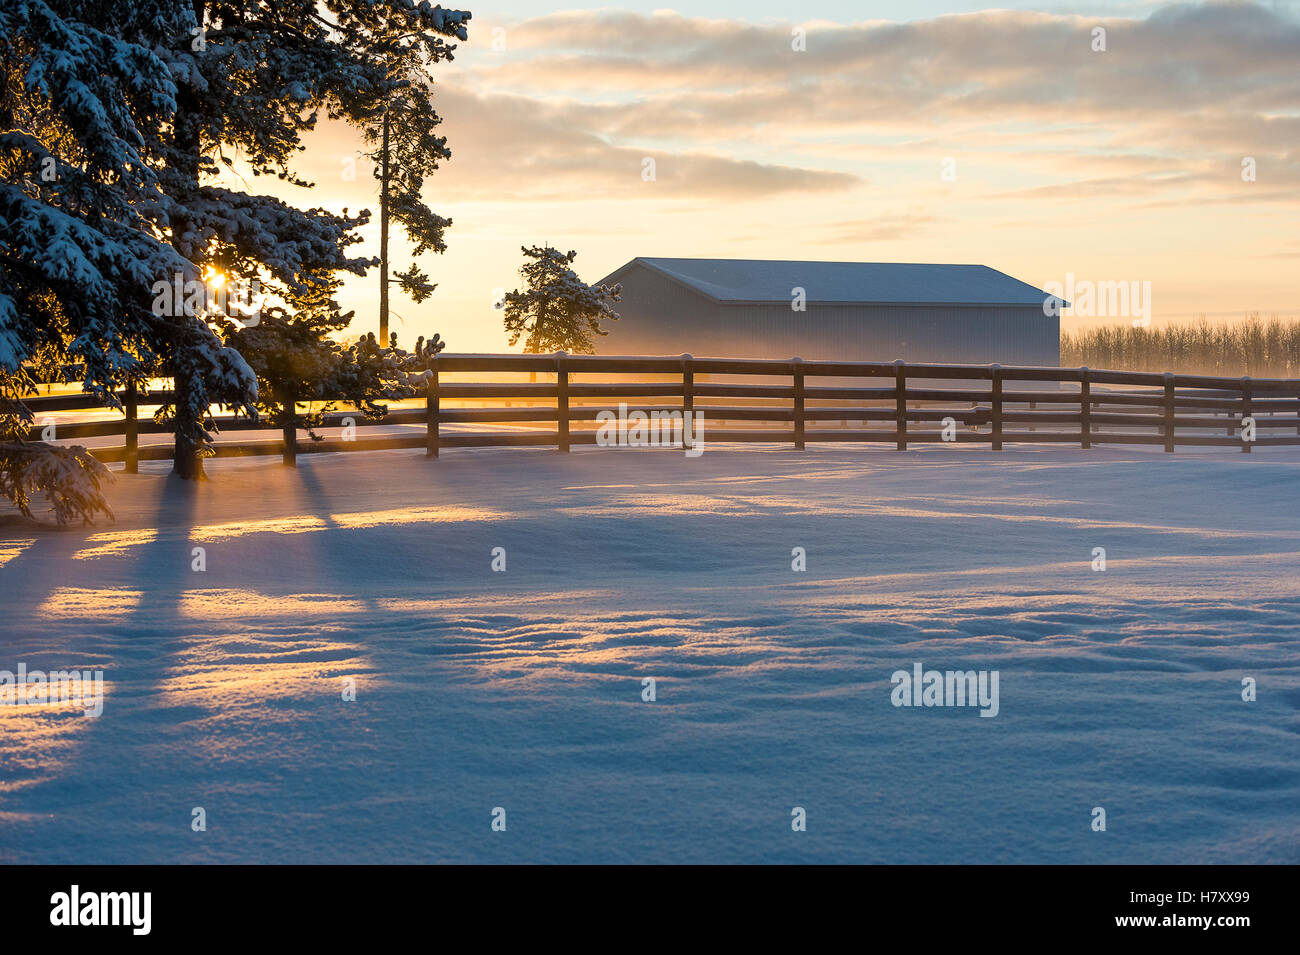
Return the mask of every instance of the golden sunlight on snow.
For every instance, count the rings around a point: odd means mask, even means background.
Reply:
[[[77,552],[72,559],[89,559],[120,556],[131,548],[146,545],[159,539],[158,529],[145,528],[132,530],[112,531],[93,534],[86,538],[85,542],[88,546]]]
[[[201,639],[180,655],[156,688],[159,706],[198,707],[225,714],[253,705],[264,708],[267,703],[282,705],[297,700],[333,700],[342,704],[343,690],[348,687],[357,694],[380,686],[385,682],[356,645],[322,640],[298,643],[290,652],[268,646],[263,653],[251,651],[246,638],[214,637]],[[259,721],[272,718],[265,709],[259,709]],[[297,717],[287,713],[285,719]]]
[[[121,622],[127,619],[136,609],[143,595],[142,591],[111,587],[97,588],[61,587],[53,591],[46,599],[37,612],[44,619],[58,619],[81,618],[93,621],[97,624]]]
[[[35,543],[35,539],[25,539],[0,542],[0,567],[2,567],[7,563],[20,555]]]
[[[186,591],[180,598],[179,613],[189,619],[210,621],[226,619],[249,621],[252,626],[268,618],[286,618],[304,621],[319,619],[327,620],[343,615],[363,613],[366,608],[363,601],[343,598],[330,594],[310,594],[290,595],[265,593],[249,590],[206,589]]]

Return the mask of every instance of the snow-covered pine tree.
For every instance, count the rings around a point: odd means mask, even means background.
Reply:
[[[156,49],[178,82],[177,107],[173,135],[156,144],[166,168],[161,180],[173,204],[170,238],[177,251],[191,261],[246,278],[256,274],[272,293],[290,298],[310,294],[309,283],[319,276],[342,271],[363,274],[376,260],[348,255],[348,247],[360,239],[353,231],[368,220],[368,213],[335,215],[321,209],[299,210],[275,198],[232,191],[206,181],[222,163],[233,167],[232,152],[239,154],[254,172],[307,187],[292,166],[304,132],[313,128],[323,108],[331,118],[362,115],[391,91],[385,67],[367,48],[368,30],[378,16],[411,33],[465,38],[469,14],[411,0],[149,0],[155,4],[178,3],[177,16],[168,19]],[[177,367],[176,472],[189,477],[201,476],[201,461],[195,452],[208,437],[202,423],[209,399],[204,382],[182,363]]]
[[[44,333],[31,351],[26,363],[35,381],[45,383],[47,395],[51,393],[54,384],[64,384],[72,381],[72,374],[75,369],[70,363],[69,348],[71,341],[66,326],[56,316],[56,320],[40,331]]]
[[[414,245],[413,257],[445,251],[444,233],[452,221],[435,214],[422,198],[423,183],[450,154],[445,137],[436,134],[441,120],[433,105],[433,67],[440,61],[453,59],[455,47],[446,41],[446,36],[464,37],[463,20],[448,20],[442,31],[412,30],[407,15],[395,19],[391,11],[377,6],[361,18],[356,48],[383,72],[382,96],[356,104],[348,119],[363,130],[367,158],[374,163],[374,175],[379,183],[379,342],[389,341],[390,286],[396,285],[418,305],[437,287],[413,260],[406,272],[390,272],[389,242],[392,222],[400,223]]]
[[[350,230],[365,218],[349,219],[314,210],[305,213],[273,197],[246,194],[204,182],[218,171],[217,161],[233,166],[228,150],[243,155],[256,175],[271,174],[298,183],[289,162],[300,149],[300,132],[312,126],[329,84],[322,74],[336,67],[346,73],[346,62],[328,36],[328,27],[317,19],[313,1],[293,0],[284,4],[205,0],[155,0],[167,13],[154,22],[153,47],[177,81],[176,111],[170,134],[154,141],[154,151],[161,160],[160,178],[173,206],[168,237],[177,252],[191,262],[246,280],[265,275],[296,291],[301,274],[333,266],[363,273],[367,260],[347,260],[343,250]],[[210,439],[206,422],[212,398],[200,371],[187,361],[184,349],[178,349],[169,369],[175,382],[176,402],[172,408],[175,437],[174,472],[184,478],[202,477],[202,448]]]
[[[428,381],[430,358],[444,348],[438,335],[428,342],[420,338],[413,353],[398,348],[395,334],[389,348],[380,349],[372,334],[347,347],[327,336],[348,327],[354,313],[341,311],[334,296],[339,280],[326,274],[310,283],[306,292],[293,295],[288,308],[274,306],[264,310],[257,326],[245,327],[231,321],[225,324],[228,341],[248,360],[259,380],[258,410],[270,423],[289,433],[304,430],[312,440],[323,440],[317,432],[324,415],[345,403],[369,418],[382,418],[388,409],[381,401],[404,399],[423,394]]]
[[[155,169],[148,143],[162,137],[174,114],[176,90],[170,71],[148,46],[115,34],[111,18],[126,15],[125,5],[109,1],[88,20],[85,5],[64,0],[26,0],[0,9],[0,491],[29,515],[32,493],[45,491],[60,522],[109,511],[98,490],[106,469],[83,451],[24,440],[32,417],[23,400],[34,388],[26,365],[42,347],[53,347],[82,369],[83,388],[111,407],[117,404],[114,391],[126,381],[144,375],[178,338],[185,340],[191,364],[220,379],[231,401],[247,400],[255,383],[251,370],[206,327],[191,316],[157,316],[152,309],[149,289],[156,275],[173,274],[197,280],[197,269],[160,237],[171,207]]]
[[[387,405],[380,402],[423,396],[426,392],[433,360],[446,346],[437,333],[427,340],[422,336],[417,339],[413,351],[408,352],[398,347],[396,334],[391,334],[389,346],[385,348],[379,346],[373,333],[368,333],[359,340],[342,348],[334,378],[329,387],[349,404],[373,419],[382,418],[387,412]]]
[[[0,211],[5,231],[0,256],[0,371],[15,378],[5,393],[27,393],[22,364],[54,315],[67,312],[73,352],[85,368],[85,387],[112,405],[114,386],[160,367],[175,380],[176,472],[184,477],[201,477],[200,451],[209,438],[205,425],[212,402],[251,407],[257,378],[240,356],[217,338],[202,307],[159,307],[151,292],[158,281],[197,282],[205,266],[268,279],[272,290],[301,295],[306,277],[342,270],[362,274],[375,260],[347,255],[365,217],[294,208],[278,199],[219,188],[207,179],[235,151],[250,163],[256,175],[271,174],[302,185],[289,163],[323,106],[336,118],[379,96],[386,76],[359,47],[363,20],[381,7],[420,30],[463,37],[468,14],[407,0],[131,0],[101,0],[93,6],[67,0],[25,0],[0,10],[4,93],[0,130]],[[21,420],[25,408],[11,402],[5,409]]]
[[[591,354],[594,350],[593,337],[609,334],[601,328],[601,321],[614,321],[619,317],[612,305],[620,298],[621,286],[591,286],[579,279],[572,267],[577,252],[562,253],[552,247],[522,247],[526,262],[520,270],[526,289],[507,293],[500,304],[505,310],[504,323],[511,347],[524,338],[524,352],[543,353],[562,350],[573,354]]]

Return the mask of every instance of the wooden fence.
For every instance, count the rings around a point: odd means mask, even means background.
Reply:
[[[389,425],[412,426],[412,433],[304,441],[287,428],[276,441],[216,442],[216,455],[282,454],[288,464],[300,453],[422,448],[433,457],[443,448],[497,446],[553,446],[566,453],[573,444],[597,444],[597,416],[623,403],[648,415],[694,412],[705,421],[705,442],[782,442],[801,450],[810,442],[876,442],[905,450],[910,444],[948,441],[1000,449],[1007,443],[1120,444],[1227,447],[1300,445],[1300,379],[1251,379],[1066,368],[780,360],[748,360],[678,357],[565,356],[559,355],[440,355],[433,361],[424,407],[394,407],[382,420],[369,421],[353,410],[327,414],[321,430],[343,427],[349,418],[357,429]],[[140,416],[140,407],[171,401],[167,391],[138,395],[130,388],[121,395],[125,416],[116,420],[58,422],[56,439],[123,435],[123,446],[91,449],[94,456],[135,471],[140,460],[171,458],[171,444],[140,444],[139,435],[169,432],[168,426]],[[34,414],[100,407],[83,394],[27,398]],[[213,421],[220,431],[267,430],[270,426],[243,418],[217,417]],[[479,424],[506,426],[472,432],[444,427]],[[531,375],[532,381],[488,380],[503,374]],[[39,441],[44,427],[38,422],[28,437]]]

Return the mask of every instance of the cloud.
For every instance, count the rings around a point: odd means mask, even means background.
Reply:
[[[544,102],[512,94],[479,94],[453,84],[440,87],[437,104],[448,129],[454,131],[452,160],[439,175],[439,187],[460,198],[508,201],[528,200],[623,199],[737,200],[786,193],[815,193],[841,191],[861,183],[858,176],[844,172],[771,163],[709,153],[700,149],[670,149],[659,146],[619,145],[597,131],[583,104]],[[647,160],[653,160],[653,179],[646,179]]]
[[[831,222],[819,227],[820,237],[816,240],[816,244],[847,245],[862,243],[891,242],[915,238],[929,232],[931,228],[947,220],[942,217],[921,213],[887,213],[872,218]]]
[[[531,91],[571,89],[666,94],[723,88],[761,98],[771,90],[822,91],[834,80],[841,94],[892,93],[898,106],[924,104],[951,112],[966,112],[991,103],[1037,108],[1066,101],[1093,109],[1183,108],[1245,98],[1253,109],[1294,106],[1300,79],[1294,67],[1300,51],[1300,23],[1278,10],[1251,3],[1167,4],[1144,19],[1099,19],[1018,11],[989,11],[901,23],[827,24],[810,28],[803,53],[791,49],[790,27],[685,17],[672,12],[645,16],[602,9],[549,15],[510,26],[508,51],[478,56],[473,70],[495,87]],[[1107,30],[1107,52],[1093,52],[1092,30],[1099,25]],[[769,104],[775,118],[785,114],[786,103],[774,98]]]
[[[1249,155],[1287,184],[1300,166],[1300,21],[1282,10],[1251,3],[1179,3],[1156,8],[1146,19],[1081,17],[1021,11],[990,11],[902,23],[810,24],[804,52],[791,49],[791,25],[764,25],[663,13],[647,15],[611,10],[575,11],[529,19],[507,26],[505,51],[476,50],[458,60],[446,90],[453,143],[504,176],[517,197],[552,195],[583,179],[597,195],[628,196],[627,171],[639,177],[640,157],[653,156],[660,165],[660,197],[728,198],[852,188],[864,163],[847,161],[844,145],[858,143],[874,155],[887,147],[928,167],[937,155],[981,156],[992,163],[1002,151],[1012,165],[1030,156],[1044,181],[1026,182],[1023,194],[1058,199],[1090,194],[1142,201],[1180,189],[1208,199],[1231,196],[1239,183],[1221,173]],[[1090,161],[1127,155],[1144,167],[1137,176],[1087,173]],[[1106,29],[1106,52],[1094,52],[1092,30]]]

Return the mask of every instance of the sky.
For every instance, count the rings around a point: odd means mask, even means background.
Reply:
[[[1074,281],[1149,282],[1155,324],[1200,316],[1226,321],[1253,312],[1300,317],[1300,6],[1296,3],[1011,3],[992,11],[964,1],[777,3],[772,0],[696,0],[682,13],[638,1],[600,8],[511,0],[473,6],[468,39],[436,73],[435,100],[453,156],[426,184],[425,201],[452,221],[447,252],[420,260],[439,288],[420,306],[397,294],[392,323],[403,344],[438,331],[456,352],[507,350],[496,298],[519,285],[520,246],[545,243],[576,252],[579,276],[595,282],[637,255],[986,264],[1039,287]],[[324,122],[306,140],[299,167],[315,188],[281,187],[279,195],[298,205],[377,210],[377,186],[363,163],[347,175],[360,138],[346,126]],[[347,282],[340,296],[358,332],[376,329],[377,271]],[[399,231],[394,237],[394,266],[406,268],[409,248]],[[360,251],[377,254],[377,213]],[[1066,316],[1064,328],[1095,324],[1096,317]]]

